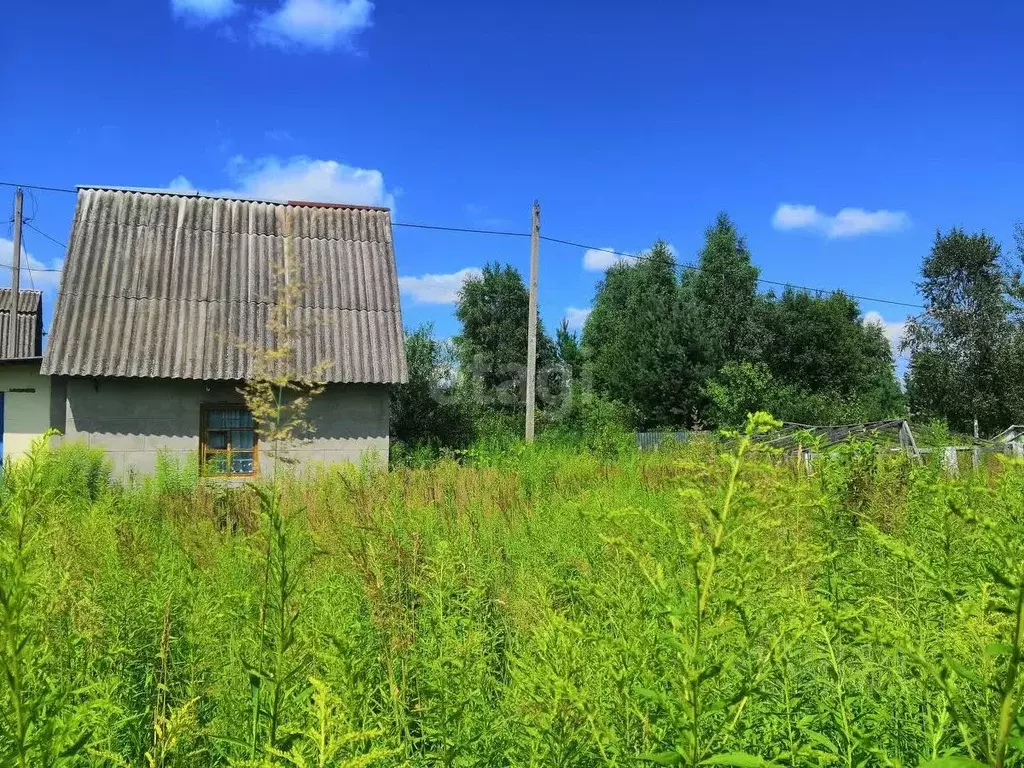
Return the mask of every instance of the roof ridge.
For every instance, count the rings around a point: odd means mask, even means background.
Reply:
[[[307,207],[330,208],[351,209],[373,211],[386,212],[390,213],[391,208],[383,206],[376,206],[364,204],[355,204],[331,202],[325,202],[294,200],[289,200],[284,204],[294,207]]]
[[[77,191],[105,191],[142,194],[146,195],[249,202],[297,207],[347,208],[361,210],[371,210],[391,213],[391,208],[383,206],[375,206],[362,204],[319,201],[304,201],[281,199],[269,199],[235,194],[228,191],[224,193],[214,193],[197,190],[176,190],[164,188],[153,188],[105,185],[76,185]]]
[[[19,294],[33,294],[42,295],[42,290],[31,288],[27,289],[23,288],[19,288]],[[6,292],[10,292],[12,288],[8,286],[3,286],[5,287],[0,287],[0,293]],[[27,267],[23,267],[21,268],[27,271],[32,271]]]

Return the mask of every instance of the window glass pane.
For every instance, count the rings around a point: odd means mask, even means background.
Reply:
[[[228,431],[218,431],[210,430],[207,434],[206,444],[209,449],[227,449]]]
[[[254,444],[254,432],[246,430],[234,430],[231,434],[231,442],[232,450],[243,450],[252,451]]]
[[[215,428],[246,427],[252,427],[253,423],[252,415],[248,411],[243,408],[218,408],[208,410],[208,428]]]
[[[207,418],[207,423],[209,428],[222,428],[226,426],[226,418],[228,414],[227,410],[220,409],[214,410],[212,409],[208,411]]]
[[[222,475],[227,474],[227,454],[214,454],[207,457],[207,473],[213,475]]]
[[[252,453],[238,453],[232,452],[231,457],[231,470],[232,474],[252,474],[254,466]]]

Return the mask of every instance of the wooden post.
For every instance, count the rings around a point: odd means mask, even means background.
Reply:
[[[957,450],[953,447],[944,448],[942,464],[947,475],[951,477],[957,477],[959,473]]]
[[[526,398],[526,413],[525,436],[527,443],[534,440],[535,429],[536,369],[538,274],[540,226],[540,202],[535,200],[532,211],[530,275],[530,288],[529,299]]]
[[[13,234],[13,244],[10,305],[10,315],[8,333],[7,348],[4,353],[9,360],[18,357],[17,343],[18,335],[18,319],[20,279],[20,263],[22,232],[23,200],[23,191],[19,186],[15,191],[15,204]]]
[[[915,459],[920,463],[921,461],[921,455],[916,444],[916,440],[908,422],[904,420],[901,425],[899,435],[901,446],[905,449],[908,456]]]

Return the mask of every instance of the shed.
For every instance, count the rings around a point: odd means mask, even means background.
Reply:
[[[160,452],[181,458],[197,452],[206,473],[236,477],[259,474],[271,465],[238,388],[257,373],[254,350],[275,348],[268,320],[286,279],[299,281],[290,320],[306,329],[295,350],[294,375],[315,374],[327,386],[308,411],[316,432],[287,449],[298,462],[357,460],[368,453],[387,459],[390,387],[408,380],[390,213],[384,208],[323,203],[279,202],[120,188],[80,187],[65,266],[41,372],[51,376],[64,405],[53,424],[69,438],[107,449],[118,472],[153,472]]]
[[[22,456],[31,445],[32,440],[42,435],[50,425],[51,394],[49,378],[40,374],[43,331],[43,310],[42,293],[34,290],[19,291],[16,322],[12,322],[12,292],[10,288],[0,288],[0,457],[4,458]],[[8,353],[11,333],[15,333],[15,352],[12,357]]]

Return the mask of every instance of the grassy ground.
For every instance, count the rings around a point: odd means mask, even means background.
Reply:
[[[474,454],[471,464],[388,472],[339,467],[271,489],[222,492],[201,488],[167,466],[159,478],[133,488],[108,488],[93,456],[81,450],[41,451],[9,472],[3,498],[0,578],[0,765],[591,766],[653,764],[918,765],[952,753],[993,765],[1020,765],[1019,665],[1024,581],[1024,467],[1007,463],[951,482],[934,469],[856,446],[819,465],[811,478],[752,450],[739,457],[742,441],[723,458],[720,445],[701,443],[604,462],[579,451],[549,447]]]

